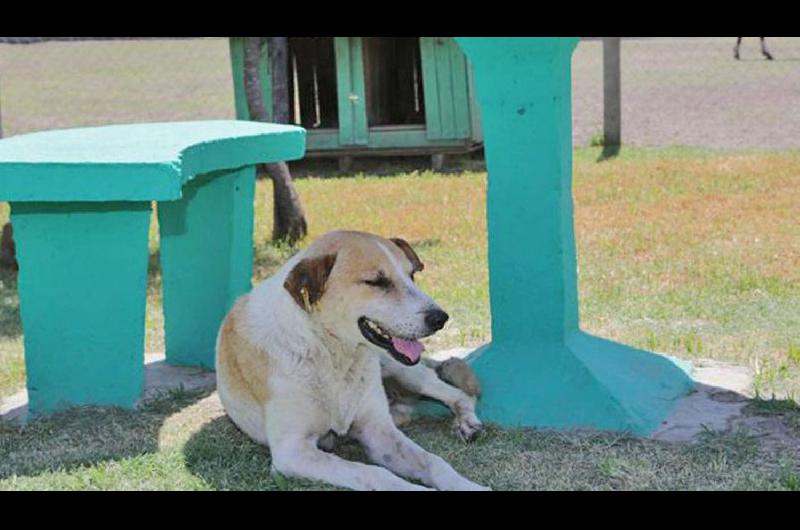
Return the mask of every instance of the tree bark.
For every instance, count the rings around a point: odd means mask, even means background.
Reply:
[[[290,95],[289,97],[288,57],[288,41],[286,37],[269,37],[267,40],[269,52],[270,67],[272,84],[272,97],[273,121],[277,123],[289,123]]]
[[[18,263],[16,259],[16,248],[13,236],[13,230],[11,222],[7,222],[2,229],[2,236],[0,236],[0,267],[6,268],[12,271],[18,271]]]
[[[284,240],[292,244],[307,235],[307,225],[303,208],[291,177],[288,166],[285,162],[260,165],[260,169],[269,175],[273,183],[273,241]],[[268,122],[265,102],[263,98],[258,66],[263,53],[264,38],[259,37],[246,37],[244,41],[244,87],[251,121]],[[270,39],[270,69],[272,73],[273,94],[278,94],[273,99],[273,121],[279,123],[288,123],[288,80],[286,70],[286,56],[287,52],[286,37]]]

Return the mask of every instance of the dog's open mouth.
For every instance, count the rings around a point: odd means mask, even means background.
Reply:
[[[405,365],[412,366],[418,363],[425,348],[417,339],[407,339],[393,336],[376,323],[365,317],[358,318],[358,325],[362,334],[369,342],[386,350],[397,360]]]

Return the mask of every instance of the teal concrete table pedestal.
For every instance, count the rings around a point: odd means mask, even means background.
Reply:
[[[645,434],[657,428],[681,396],[691,391],[694,384],[685,371],[667,358],[588,335],[579,329],[575,250],[572,198],[571,57],[577,38],[469,38],[456,38],[473,65],[484,130],[488,174],[487,205],[488,247],[493,341],[468,357],[484,388],[477,412],[483,420],[508,425],[566,428],[588,427]]]
[[[249,166],[238,170],[201,175],[183,188],[183,197],[177,201],[159,203],[158,207],[166,351],[167,363],[181,365],[198,365],[213,370],[217,330],[225,315],[237,297],[251,288],[253,257],[253,213],[255,180],[255,167]]]
[[[250,288],[253,254],[253,208],[255,164],[300,158],[304,154],[305,132],[302,128],[240,121],[215,121],[128,125],[54,131],[17,136],[0,141],[0,200],[10,201],[20,269],[18,283],[23,330],[30,413],[36,415],[80,404],[133,406],[143,390],[145,310],[148,275],[148,239],[152,200],[157,202],[164,302],[166,353],[168,363],[213,368],[216,331],[235,298]]]
[[[64,404],[93,404],[130,405],[142,391],[148,252],[148,230],[151,213],[150,201],[100,203],[82,202],[49,203],[33,202],[11,202],[11,218],[14,228],[19,266],[18,288],[24,335],[27,386],[31,414],[59,409]]]

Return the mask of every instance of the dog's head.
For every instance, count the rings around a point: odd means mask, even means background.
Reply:
[[[431,335],[443,327],[448,318],[447,314],[414,283],[414,274],[424,269],[424,265],[409,244],[401,238],[386,239],[366,233],[338,231],[327,234],[314,242],[289,272],[284,282],[284,287],[298,305],[330,333],[351,344],[366,344],[385,350],[401,363],[412,366],[418,363],[424,348],[418,339]]]

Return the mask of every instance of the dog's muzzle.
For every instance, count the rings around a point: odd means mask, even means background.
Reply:
[[[365,317],[358,318],[358,326],[363,336],[371,343],[385,350],[394,358],[401,363],[408,366],[416,365],[421,360],[421,354],[424,350],[424,346],[415,338],[406,338],[393,336],[377,323]]]

